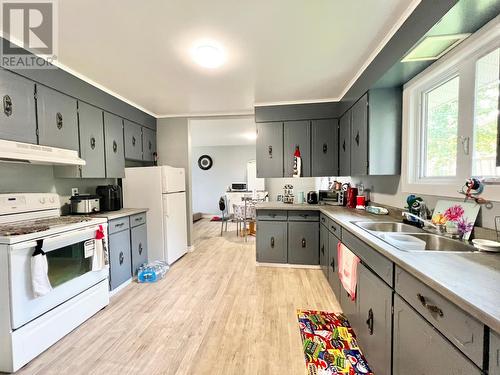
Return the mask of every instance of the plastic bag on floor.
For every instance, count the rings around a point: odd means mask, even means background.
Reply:
[[[145,264],[139,267],[138,272],[137,281],[140,283],[151,283],[155,282],[164,278],[169,268],[167,262],[163,261],[155,261],[151,263]]]

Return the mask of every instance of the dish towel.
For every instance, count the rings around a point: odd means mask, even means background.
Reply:
[[[109,264],[109,255],[106,242],[106,237],[102,226],[101,224],[96,232],[94,243],[94,254],[92,260],[92,271],[99,271],[108,266]]]
[[[35,298],[41,297],[51,292],[53,288],[48,277],[48,263],[47,258],[45,253],[42,249],[43,245],[43,240],[38,240],[37,245],[33,254],[31,258],[31,274],[33,294]]]
[[[349,295],[354,302],[356,297],[357,275],[357,266],[360,260],[356,255],[343,244],[339,241],[337,249],[338,253],[339,277],[342,285]]]

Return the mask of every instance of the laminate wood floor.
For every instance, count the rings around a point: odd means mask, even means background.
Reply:
[[[17,374],[121,374],[305,374],[305,367],[295,309],[304,308],[341,311],[325,277],[320,270],[265,267],[257,267],[255,263],[255,239],[250,237],[248,242],[236,237],[233,224],[228,227],[233,230],[220,237],[220,224],[203,220],[195,224],[195,249],[175,263],[164,280],[148,285],[133,283],[111,299],[110,305],[23,368]]]

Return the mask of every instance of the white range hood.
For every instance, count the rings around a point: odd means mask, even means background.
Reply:
[[[52,147],[17,142],[4,140],[0,140],[0,162],[16,162],[34,164],[57,165],[85,165],[86,163],[84,159],[79,158],[77,151]]]

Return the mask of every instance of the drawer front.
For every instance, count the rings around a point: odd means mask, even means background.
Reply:
[[[490,334],[490,344],[489,367],[489,375],[500,375],[500,335],[492,331]]]
[[[319,265],[319,224],[315,222],[288,222],[288,262],[292,264],[315,265]]]
[[[441,335],[405,302],[398,295],[394,295],[393,369],[393,374],[398,375],[402,374],[407,375],[440,374],[469,375],[481,375],[482,372]]]
[[[286,221],[288,217],[288,212],[284,210],[258,210],[257,213],[257,219],[260,220],[265,220],[282,221]]]
[[[291,221],[311,221],[315,222],[319,221],[319,212],[317,211],[302,211],[296,210],[298,211],[289,211],[288,214],[288,220]]]
[[[130,216],[130,226],[133,227],[147,223],[146,222],[146,213],[142,213],[138,214]]]
[[[147,226],[144,224],[132,228],[130,232],[131,232],[131,245],[132,267],[132,274],[135,276],[139,267],[144,263],[148,263],[147,234]]]
[[[109,228],[108,230],[110,234],[122,231],[128,229],[129,229],[129,216],[121,218],[112,220],[108,223]]]
[[[330,220],[325,214],[321,213],[320,214],[320,223],[328,228],[329,226],[329,222]]]
[[[341,226],[337,223],[331,219],[329,219],[329,231],[335,235],[338,239],[341,239]]]
[[[109,237],[109,247],[110,269],[110,290],[114,289],[132,277],[131,267],[132,267],[131,259],[130,238],[130,231],[123,231],[118,233],[112,234]]]
[[[346,230],[342,230],[342,242],[352,251],[370,268],[391,287],[393,282],[393,263],[356,237]]]
[[[483,347],[484,327],[481,323],[436,292],[402,269],[397,266],[396,271],[395,287],[396,292],[400,295],[415,309],[465,354],[478,366],[482,366],[483,354]]]
[[[256,254],[258,262],[271,263],[287,263],[287,223],[282,221],[258,221],[257,223]]]

